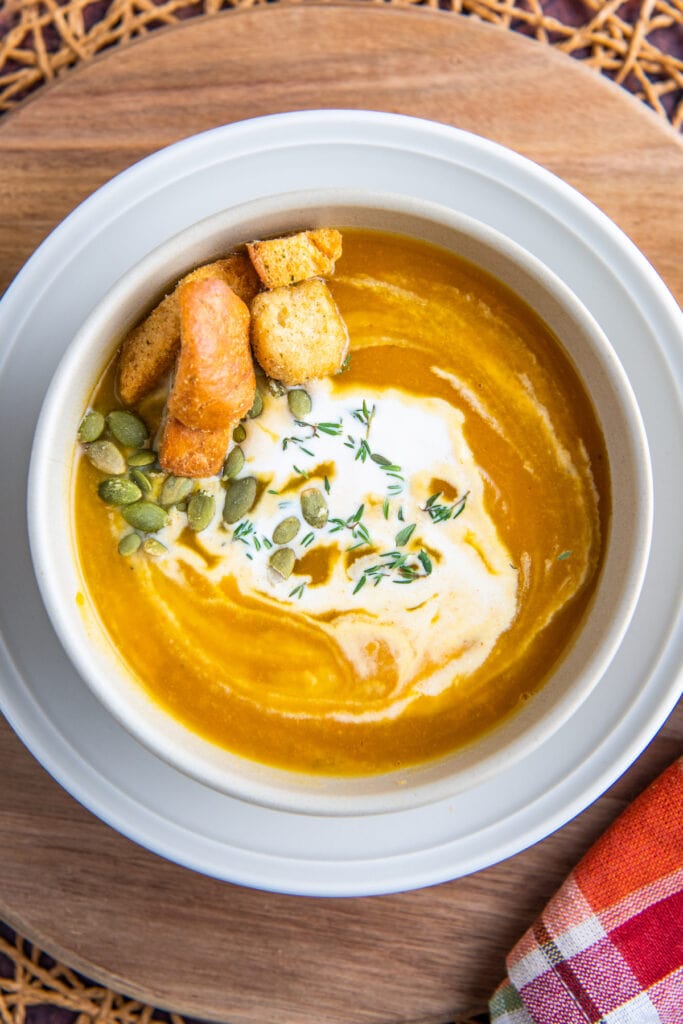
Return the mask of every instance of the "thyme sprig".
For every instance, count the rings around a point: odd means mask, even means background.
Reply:
[[[442,492],[437,492],[431,495],[425,504],[421,509],[429,514],[432,522],[439,523],[455,519],[459,517],[465,509],[469,493],[469,489],[464,495],[457,499],[451,504],[442,504],[437,502]]]
[[[380,561],[366,568],[356,582],[352,594],[358,593],[366,583],[371,582],[376,588],[385,578],[394,583],[402,585],[412,583],[431,574],[433,568],[431,560],[427,552],[422,548],[417,555],[411,552],[402,552],[395,550],[384,552],[378,556]]]
[[[369,408],[365,399],[364,399],[361,408],[353,411],[352,416],[366,428],[366,439],[369,435],[372,421],[376,412],[376,404],[373,404],[371,409]]]

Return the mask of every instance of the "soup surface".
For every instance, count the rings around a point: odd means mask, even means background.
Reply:
[[[102,475],[82,456],[75,463],[74,520],[85,588],[119,654],[155,701],[192,730],[237,754],[286,769],[341,775],[377,773],[439,757],[487,732],[538,689],[571,640],[595,587],[609,512],[609,478],[604,443],[589,400],[566,354],[540,319],[505,287],[457,256],[416,241],[375,231],[344,230],[344,253],[328,283],[351,336],[351,357],[342,373],[304,385],[311,402],[294,412],[287,394],[272,394],[261,377],[262,413],[243,421],[244,472],[257,480],[256,504],[233,524],[221,518],[227,482],[216,476],[198,482],[216,501],[211,523],[199,533],[188,529],[185,503],[169,508],[156,558],[140,550],[125,558],[116,552],[123,525],[119,509],[103,504],[97,491]],[[105,414],[116,406],[114,363],[104,373],[90,404]],[[164,390],[136,407],[152,434],[158,429]],[[323,499],[324,515],[303,515],[302,496],[313,491]],[[289,573],[273,571],[273,552],[291,551]],[[144,472],[157,489],[154,466]]]

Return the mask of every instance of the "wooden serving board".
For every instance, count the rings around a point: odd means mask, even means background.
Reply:
[[[187,135],[244,117],[287,109],[357,107],[404,112],[450,123],[498,140],[555,171],[592,199],[634,239],[679,298],[683,298],[683,145],[667,126],[619,88],[545,45],[456,15],[415,8],[281,5],[237,10],[160,32],[73,71],[0,122],[0,292],[53,225],[103,182],[147,153]],[[504,957],[585,850],[617,813],[683,749],[683,709],[679,709],[630,771],[605,795],[570,824],[530,850],[468,878],[422,891],[368,899],[330,900],[278,896],[223,884],[175,866],[134,845],[94,818],[52,781],[0,722],[0,915],[60,959],[121,991],[161,1006],[234,1024],[279,1021],[295,1024],[342,1024],[443,1021],[484,1003],[504,972]]]

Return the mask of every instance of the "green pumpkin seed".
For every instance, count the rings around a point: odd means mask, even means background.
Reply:
[[[244,465],[245,461],[243,450],[238,445],[231,450],[226,459],[224,464],[222,477],[223,481],[232,479],[240,473]]]
[[[156,462],[157,455],[152,449],[139,449],[128,456],[126,460],[129,467],[140,468],[152,465]]]
[[[205,491],[200,490],[193,494],[188,504],[187,511],[188,526],[195,532],[200,532],[206,528],[210,523],[213,517],[215,509],[215,500],[214,496]]]
[[[179,512],[186,512],[189,504],[185,501],[181,501],[176,504],[175,507]]]
[[[104,480],[98,485],[98,493],[100,498],[109,505],[128,505],[140,500],[142,497],[142,491],[135,483],[129,480],[118,477]]]
[[[107,416],[107,424],[114,438],[126,447],[141,448],[149,436],[147,428],[143,422],[131,412],[116,409]]]
[[[223,513],[224,522],[231,524],[236,522],[249,512],[255,503],[257,491],[257,480],[252,477],[243,477],[230,483],[226,491]]]
[[[153,533],[163,528],[167,520],[167,514],[160,506],[148,501],[142,500],[122,508],[121,513],[126,522],[135,529],[145,533]]]
[[[88,411],[84,417],[79,427],[78,436],[81,442],[88,443],[96,441],[101,435],[105,427],[105,419],[103,415],[96,411]]]
[[[143,551],[149,556],[154,557],[158,557],[166,553],[168,550],[164,544],[156,538],[152,537],[147,537],[142,544]]]
[[[309,488],[302,491],[300,498],[301,509],[303,517],[307,523],[316,529],[319,529],[325,526],[328,520],[328,508],[324,497],[320,491],[314,488]]]
[[[159,498],[159,503],[166,507],[170,507],[179,503],[188,498],[194,487],[193,479],[169,475],[162,486]]]
[[[119,542],[118,547],[119,554],[125,557],[128,557],[135,553],[140,548],[142,541],[141,537],[136,533],[132,532],[123,536]]]
[[[132,469],[130,475],[132,481],[137,485],[144,496],[148,496],[152,491],[152,484],[148,477],[140,469]]]
[[[249,418],[254,419],[261,415],[263,408],[263,398],[258,388],[257,388],[255,393],[254,402],[251,408],[247,414]]]
[[[301,524],[296,516],[289,516],[279,523],[273,532],[272,539],[275,544],[281,545],[289,543],[298,534]]]
[[[120,475],[126,471],[126,462],[119,450],[110,440],[99,440],[87,445],[85,449],[86,456],[95,468],[110,475]]]
[[[312,402],[308,393],[302,389],[297,389],[287,392],[287,400],[290,411],[296,419],[303,420],[311,412],[312,406]]]
[[[272,554],[269,560],[269,564],[273,570],[279,574],[284,579],[288,579],[293,570],[295,562],[295,555],[293,549],[284,547],[277,550]]]
[[[281,397],[287,392],[285,386],[277,380],[271,378],[267,378],[266,385],[269,392],[273,397]]]
[[[238,444],[242,443],[246,439],[247,435],[246,430],[242,424],[238,424],[233,431],[232,436],[233,440]]]

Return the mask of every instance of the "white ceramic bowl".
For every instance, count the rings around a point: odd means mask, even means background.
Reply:
[[[85,681],[106,707],[141,743],[178,769],[208,785],[249,802],[307,814],[346,815],[395,811],[436,801],[500,774],[543,742],[573,714],[601,678],[623,638],[636,603],[646,568],[652,524],[652,488],[649,455],[638,407],[624,371],[601,329],[569,289],[534,257],[496,231],[464,215],[423,200],[396,195],[334,188],[270,196],[228,209],[194,225],[168,241],[131,268],[94,309],[70,345],[49,388],[36,431],[29,476],[28,507],[31,552],[44,603],[63,646]],[[266,767],[227,753],[188,731],[148,699],[141,686],[131,679],[90,606],[78,607],[75,594],[86,589],[78,572],[71,518],[71,472],[77,428],[95,383],[111,353],[112,340],[123,335],[163,289],[191,267],[219,255],[238,242],[308,226],[331,224],[368,227],[400,232],[449,248],[475,263],[507,284],[545,320],[569,353],[592,398],[606,440],[612,480],[612,513],[603,570],[583,625],[548,682],[519,713],[479,741],[437,762],[393,773],[357,779],[311,777]]]

